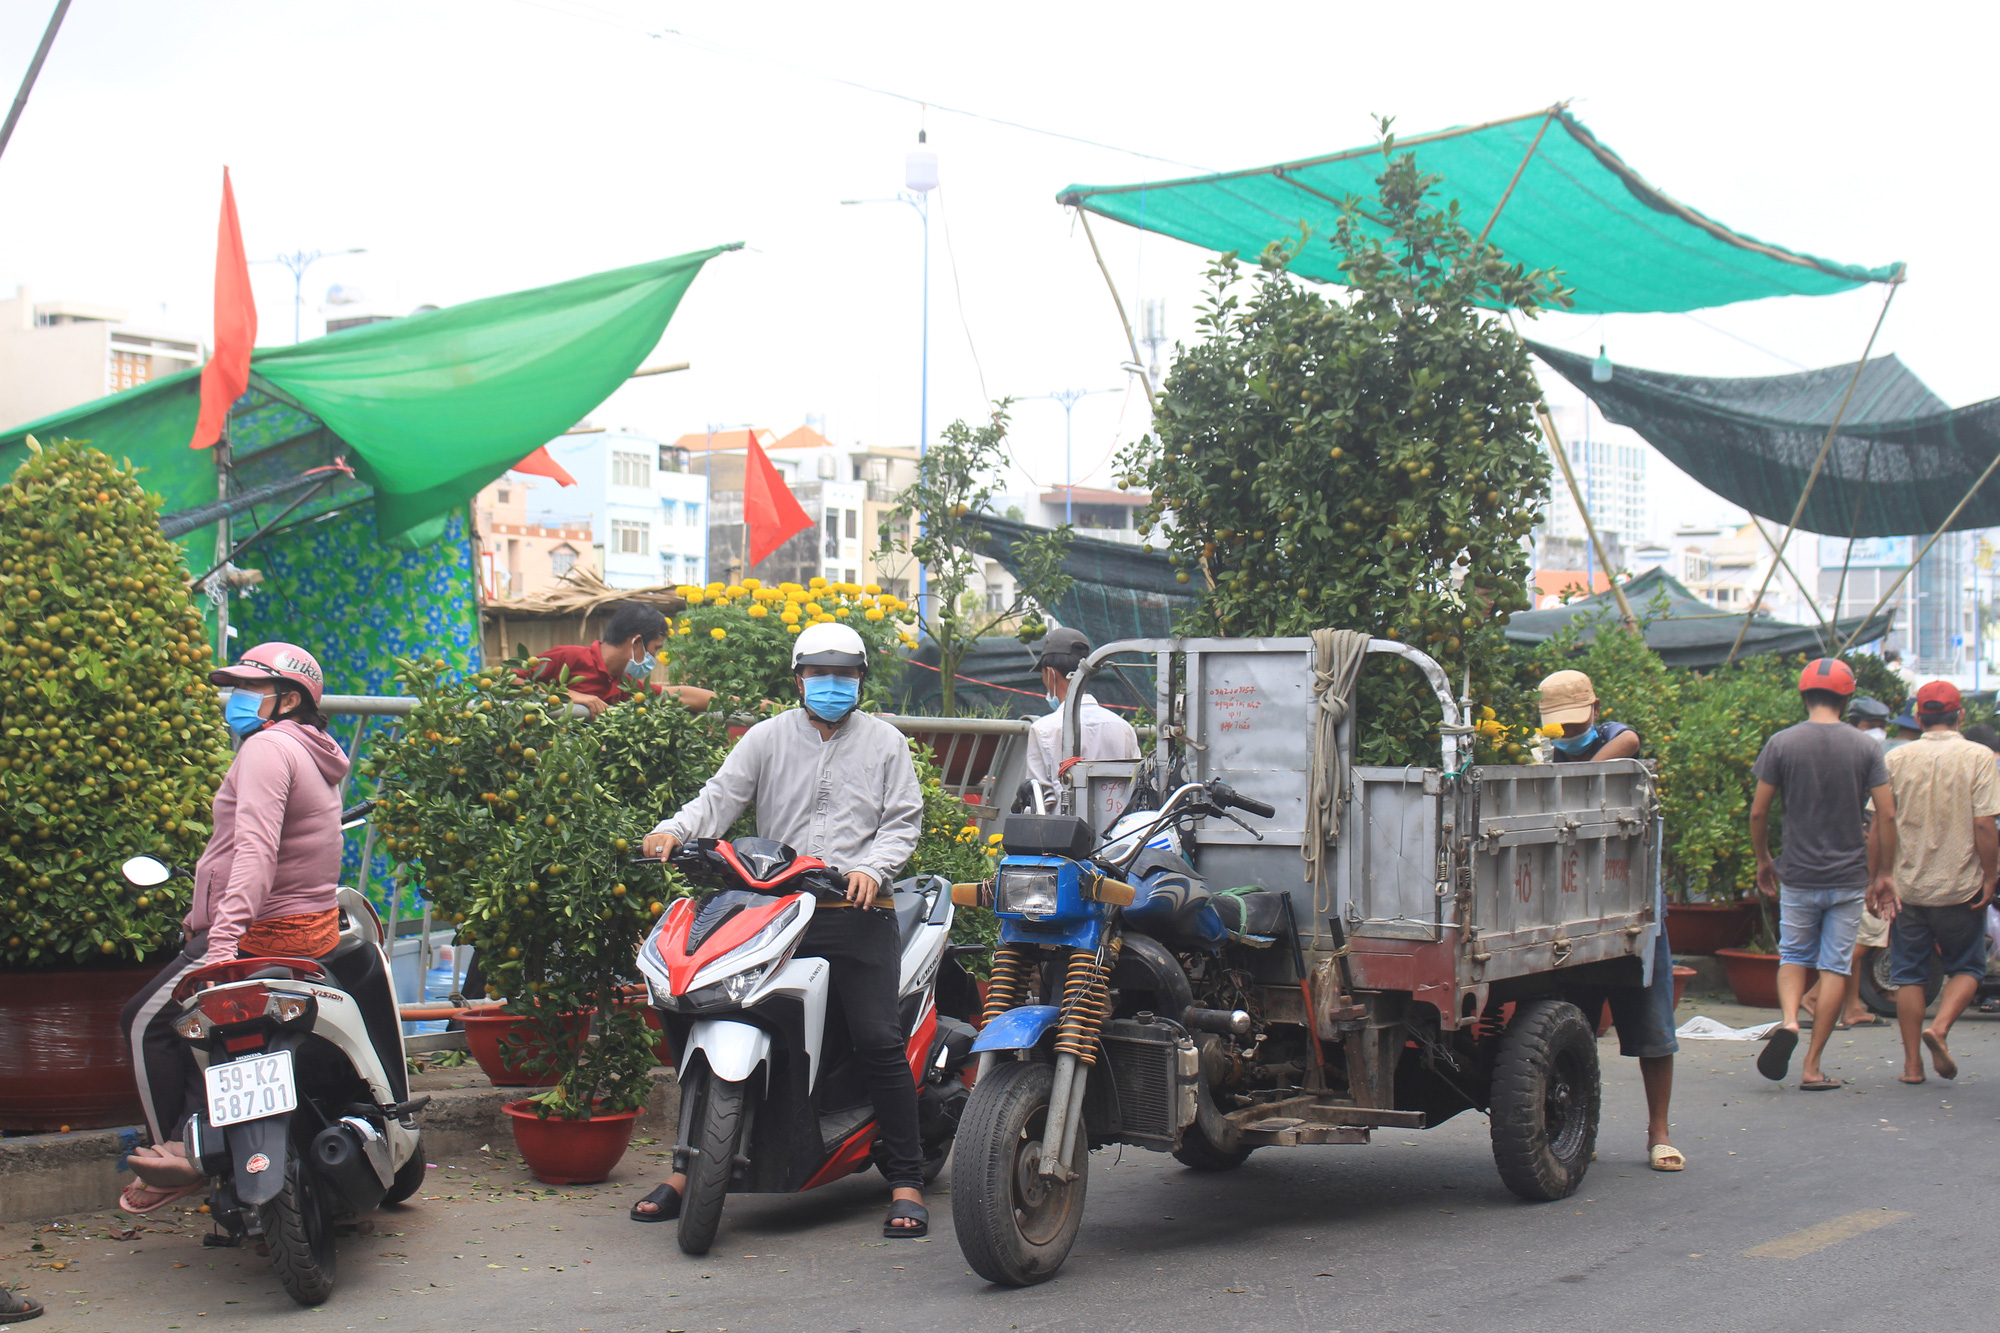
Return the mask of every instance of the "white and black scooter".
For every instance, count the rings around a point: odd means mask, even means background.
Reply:
[[[203,1238],[206,1245],[236,1246],[248,1238],[264,1242],[286,1292],[302,1305],[318,1305],[331,1295],[335,1272],[334,1222],[410,1197],[423,1182],[426,1165],[415,1117],[429,1097],[397,1101],[396,1087],[371,1039],[360,1005],[327,968],[357,950],[375,949],[387,976],[381,924],[371,904],[354,889],[339,889],[340,943],[325,959],[247,958],[197,968],[177,981],[171,1000],[182,1011],[171,1027],[188,1043],[203,1074],[206,1104],[190,1117],[183,1137],[187,1154],[211,1179],[210,1211],[224,1232]],[[152,857],[136,857],[121,867],[126,880],[146,888],[166,881],[174,872]]]

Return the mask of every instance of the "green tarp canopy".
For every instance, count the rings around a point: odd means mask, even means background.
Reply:
[[[1560,106],[1490,123],[1395,139],[1396,151],[1413,150],[1421,169],[1443,176],[1441,197],[1459,202],[1466,226],[1476,235],[1504,200],[1487,240],[1527,268],[1559,268],[1581,313],[1684,311],[1773,296],[1826,294],[1899,277],[1901,264],[1872,268],[1843,264],[1768,244],[1724,226],[1655,189]],[[1220,252],[1234,251],[1249,258],[1307,228],[1315,239],[1332,235],[1346,196],[1372,197],[1383,163],[1377,145],[1288,162],[1185,179],[1106,186],[1072,185],[1058,195],[1060,202]],[[1291,272],[1318,281],[1342,283],[1337,256],[1323,239],[1316,239],[1292,262]]]
[[[378,534],[407,542],[435,535],[447,514],[528,454],[576,424],[622,384],[656,346],[685,292],[705,262],[730,245],[344,331],[297,345],[255,350],[250,389],[231,414],[230,439],[237,458],[285,449],[284,465],[235,469],[236,488],[272,482],[343,454],[374,498]],[[11,473],[27,437],[88,439],[112,456],[132,459],[172,513],[217,499],[214,454],[188,448],[199,411],[199,369],[185,371],[0,434],[0,477]]]
[[[1781,525],[1789,521],[1849,384],[1856,374],[1853,364],[1773,377],[1708,378],[1616,366],[1610,382],[1593,382],[1589,358],[1531,342],[1534,353],[1591,398],[1610,421],[1631,428],[1702,485],[1731,502]],[[1843,538],[1926,535],[1939,528],[2000,452],[2000,398],[1952,410],[1892,355],[1866,362],[1799,523],[1804,530]],[[1952,531],[2000,525],[2000,480],[1988,480],[1950,524]]]
[[[1060,624],[1080,630],[1095,646],[1119,639],[1172,636],[1174,614],[1193,609],[1198,599],[1193,588],[1176,580],[1176,571],[1165,555],[1143,547],[1073,535],[1066,550],[1065,571],[1074,582],[1052,612]],[[980,520],[989,537],[979,551],[1018,575],[1012,549],[1024,536],[1049,530],[1018,521],[987,515]]]
[[[1645,625],[1646,642],[1668,666],[1696,669],[1717,668],[1730,659],[1732,647],[1745,618],[1741,612],[1726,612],[1699,598],[1665,572],[1654,568],[1621,585],[1637,617],[1656,616]],[[1547,609],[1513,614],[1504,630],[1508,641],[1536,646],[1574,624],[1585,642],[1594,636],[1600,626],[1621,624],[1613,595],[1607,591]],[[1821,627],[1754,618],[1735,654],[1736,660],[1766,654],[1819,653],[1827,651]],[[1834,622],[1835,635],[1842,643],[1867,626],[1855,641],[1863,644],[1880,638],[1889,631],[1892,615],[1885,613],[1874,618],[1852,617]]]

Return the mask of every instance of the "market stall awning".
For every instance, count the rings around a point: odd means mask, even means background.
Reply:
[[[1673,374],[1618,365],[1607,383],[1593,381],[1589,358],[1531,342],[1533,352],[1593,400],[1610,421],[1631,428],[1702,485],[1731,502],[1781,525],[1788,523],[1850,381],[1855,389],[1798,525],[1804,530],[1840,537],[1927,535],[1942,525],[1969,490],[1973,497],[1950,523],[1951,531],[2000,525],[2000,480],[1972,489],[2000,453],[2000,398],[1952,410],[1892,355],[1867,362],[1857,381],[1853,363],[1789,375],[1749,378],[1716,378]]]
[[[1505,199],[1487,239],[1513,260],[1535,268],[1560,269],[1581,313],[1684,311],[1773,296],[1827,294],[1900,277],[1900,263],[1872,268],[1843,264],[1770,244],[1724,226],[1649,184],[1569,113],[1558,106],[1490,123],[1396,138],[1395,151],[1413,150],[1422,170],[1443,176],[1438,198],[1459,202],[1466,226],[1476,234]],[[1383,162],[1379,147],[1372,145],[1300,160],[1191,178],[1108,186],[1072,185],[1058,195],[1060,202],[1217,251],[1234,251],[1252,260],[1269,244],[1309,230],[1315,238],[1331,236],[1347,195],[1372,196]],[[1339,284],[1338,256],[1318,238],[1292,262],[1293,274]]]
[[[1646,642],[1668,666],[1697,669],[1718,667],[1730,660],[1732,644],[1745,618],[1741,611],[1727,612],[1701,599],[1663,571],[1654,568],[1622,585],[1628,601],[1640,618],[1653,617],[1645,625]],[[1582,597],[1559,607],[1513,614],[1504,630],[1508,641],[1528,645],[1539,644],[1573,625],[1586,642],[1603,626],[1620,624],[1621,618],[1611,592]],[[1753,620],[1734,656],[1738,659],[1759,655],[1826,651],[1822,628],[1760,618]],[[1892,616],[1886,613],[1873,618],[1851,617],[1833,623],[1839,641],[1869,642],[1888,633]]]
[[[373,493],[378,530],[385,538],[405,536],[435,523],[537,447],[575,425],[625,381],[657,344],[684,294],[707,260],[735,246],[725,246],[352,329],[300,344],[256,350],[249,389],[233,411],[229,433],[239,460],[304,442],[279,469],[288,476],[342,454]],[[196,368],[0,433],[0,476],[12,471],[27,436],[83,438],[146,469],[144,484],[163,495],[168,513],[216,500],[214,455],[188,449],[199,407],[199,372]],[[271,481],[252,467],[238,475],[238,487]]]

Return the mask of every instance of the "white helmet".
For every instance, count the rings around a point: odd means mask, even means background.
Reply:
[[[835,622],[824,622],[806,627],[793,641],[791,663],[794,673],[807,665],[853,667],[867,671],[866,647],[858,633],[849,626]]]

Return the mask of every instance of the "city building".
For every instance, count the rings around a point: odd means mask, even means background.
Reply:
[[[557,483],[551,480],[510,473],[480,491],[474,501],[483,598],[488,601],[516,599],[539,593],[574,568],[600,573],[589,517],[572,515],[555,524],[530,521],[531,493],[539,489],[555,490]]]
[[[1587,402],[1551,406],[1551,413],[1600,537],[1614,537],[1627,548],[1650,542],[1653,530],[1647,485],[1647,456],[1649,448],[1636,432],[1609,423]],[[1551,497],[1544,516],[1543,530],[1552,537],[1582,540],[1587,534],[1571,494],[1551,453]]]
[[[1957,676],[1973,672],[1983,625],[1976,594],[1978,533],[1944,533],[1897,589],[1886,608],[1894,617],[1882,646],[1899,649],[1910,668],[1923,676]],[[1911,537],[1858,539],[1850,543],[1842,537],[1818,537],[1820,603],[1843,617],[1867,615],[1910,566],[1922,539]]]
[[[1137,533],[1137,513],[1152,502],[1147,492],[1056,486],[1037,495],[1026,521],[1043,527],[1058,528],[1067,520],[1076,536],[1143,546],[1164,546],[1164,540],[1157,533],[1148,538]]]
[[[125,309],[65,301],[36,301],[30,288],[20,286],[11,300],[0,300],[0,428],[9,428],[201,364],[207,352],[198,336],[132,324]]]
[[[527,522],[545,529],[587,528],[593,539],[593,566],[608,585],[619,589],[708,582],[707,531],[710,520],[708,478],[690,469],[686,452],[646,436],[621,430],[594,428],[588,422],[546,445],[549,455],[576,479],[572,488],[539,478],[528,502]]]

